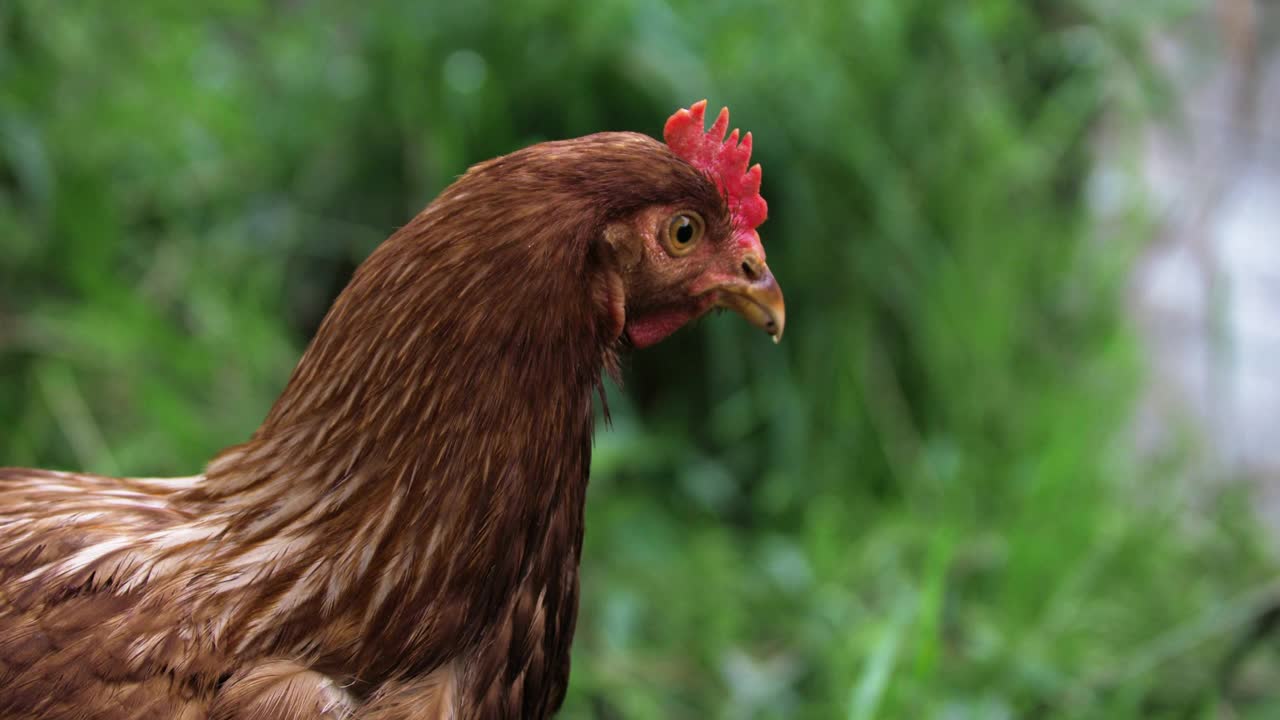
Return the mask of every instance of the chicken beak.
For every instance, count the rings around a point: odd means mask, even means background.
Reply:
[[[775,344],[779,342],[783,334],[785,323],[785,306],[781,289],[768,267],[762,261],[743,264],[750,269],[746,277],[718,286],[715,306],[730,309],[742,315],[747,321],[763,330],[771,336]]]

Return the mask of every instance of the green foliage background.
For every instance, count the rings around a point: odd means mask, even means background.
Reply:
[[[613,393],[614,427],[598,436],[569,718],[988,718],[1273,717],[1267,692],[1223,698],[1216,670],[1274,568],[1240,504],[1184,488],[1176,458],[1135,457],[1130,431],[1140,363],[1121,313],[1122,281],[1142,230],[1138,211],[1101,234],[1085,210],[1091,135],[1106,110],[1122,124],[1148,108],[1154,80],[1139,60],[1142,33],[1180,10],[1162,3],[889,0],[769,2],[618,0],[604,3],[240,0],[200,3],[3,0],[0,20],[0,463],[139,475],[192,474],[216,449],[243,440],[259,423],[326,308],[360,259],[470,164],[535,142],[613,128],[657,133],[670,111],[706,96],[754,132],[772,216],[761,232],[788,299],[788,336],[778,348],[733,317],[714,318],[629,361],[626,390]],[[1280,674],[1265,657],[1248,665],[1252,686],[1274,688]]]

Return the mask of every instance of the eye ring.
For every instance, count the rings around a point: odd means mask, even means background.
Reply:
[[[705,223],[698,213],[691,211],[680,211],[669,218],[662,232],[663,244],[671,255],[678,257],[686,255],[699,243],[705,232]]]

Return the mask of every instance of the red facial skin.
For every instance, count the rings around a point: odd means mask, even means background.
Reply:
[[[658,207],[641,214],[628,229],[632,242],[640,246],[640,257],[626,279],[625,333],[634,347],[645,348],[657,343],[714,307],[726,307],[742,312],[754,308],[768,317],[759,320],[747,312],[748,320],[759,325],[773,320],[776,324],[770,335],[781,335],[782,299],[776,283],[764,262],[764,251],[755,230],[740,230],[734,227],[709,227],[693,248],[682,254],[674,253],[664,241],[665,230],[672,217],[690,211],[677,207]]]

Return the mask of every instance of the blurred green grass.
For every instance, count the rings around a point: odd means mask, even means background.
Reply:
[[[1217,666],[1268,594],[1275,566],[1238,494],[1209,495],[1190,485],[1177,457],[1136,457],[1129,432],[1142,363],[1121,311],[1124,275],[1145,229],[1140,206],[1100,237],[1085,207],[1092,134],[1105,112],[1122,127],[1155,107],[1160,83],[1140,60],[1143,32],[1181,17],[1183,3],[864,0],[857,2],[482,2],[460,7],[396,0],[366,8],[333,0],[224,0],[193,9],[153,0],[122,4],[7,0],[0,9],[0,463],[140,475],[185,474],[255,429],[332,298],[360,259],[470,164],[537,141],[617,128],[656,133],[674,108],[707,96],[755,134],[772,216],[761,232],[789,302],[788,338],[776,349],[735,319],[710,319],[628,362],[626,391],[611,390],[615,427],[598,435],[573,682],[565,718],[1109,718],[1272,717],[1280,706],[1266,691],[1221,698]],[[1273,688],[1280,671],[1269,653],[1248,664],[1246,685]]]

